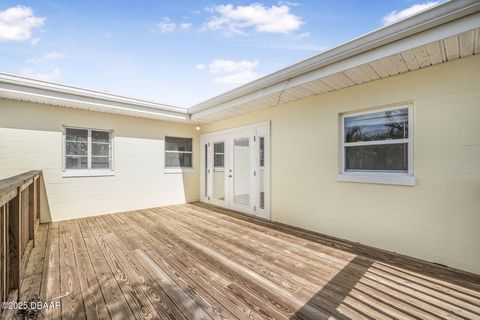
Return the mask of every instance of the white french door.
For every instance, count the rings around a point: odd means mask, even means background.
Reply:
[[[268,219],[270,218],[269,205],[269,122],[255,125],[206,134],[201,136],[201,150],[202,154],[201,169],[201,185],[202,201]]]

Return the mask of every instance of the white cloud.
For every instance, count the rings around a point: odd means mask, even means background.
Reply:
[[[28,59],[27,62],[34,63],[42,63],[59,60],[67,58],[65,54],[54,51],[51,52],[47,53],[42,56],[38,58],[36,58]]]
[[[423,3],[412,5],[412,6],[403,10],[399,11],[393,11],[388,14],[382,18],[382,21],[384,25],[388,25],[393,23],[399,20],[415,14],[438,4],[441,1],[431,1]]]
[[[20,71],[20,73],[26,76],[38,79],[49,81],[56,81],[61,80],[62,76],[60,68],[57,64],[58,64],[60,60],[68,58],[65,54],[55,51],[51,51],[37,58],[26,59],[26,62],[29,63],[28,67]]]
[[[258,78],[259,76],[258,74],[250,70],[246,70],[239,72],[235,73],[213,78],[213,81],[219,83],[235,85],[239,85],[247,83],[254,80]]]
[[[286,5],[292,7],[296,7],[301,5],[301,4],[297,2],[283,1],[278,1],[278,5]]]
[[[312,35],[308,32],[304,32],[299,34],[294,38],[298,40],[299,40],[310,37]]]
[[[162,21],[157,24],[157,26],[161,33],[170,33],[174,32],[178,29],[183,30],[187,30],[191,28],[192,27],[192,23],[185,22],[183,23],[176,23],[166,16]]]
[[[22,70],[21,73],[22,75],[42,80],[49,81],[57,81],[61,79],[62,77],[61,72],[59,67],[58,66],[50,69],[46,69],[42,71],[36,71],[29,69]]]
[[[271,33],[277,33],[286,34],[299,29],[303,22],[301,18],[291,13],[289,6],[285,5],[267,7],[259,3],[254,3],[247,6],[235,6],[230,4],[211,7],[208,11],[214,12],[218,14],[205,23],[204,28],[211,30],[222,30],[227,34],[242,34],[244,29],[248,29],[253,28],[256,32]]]
[[[258,60],[243,60],[237,61],[231,60],[215,59],[209,65],[200,64],[195,67],[199,70],[209,69],[208,70],[210,74],[214,75],[213,82],[234,85],[238,85],[246,83],[252,81],[260,76],[253,70],[258,66],[259,62]]]
[[[208,67],[209,68],[209,72],[213,74],[218,73],[230,73],[241,72],[247,70],[251,70],[258,66],[259,60],[243,60],[239,61],[229,60],[216,59],[211,62]]]
[[[161,33],[167,33],[174,32],[176,28],[176,23],[172,22],[169,18],[164,18],[164,20],[163,21],[158,23],[157,25]]]
[[[307,51],[314,51],[318,53],[319,52],[326,50],[328,47],[312,44],[306,44],[291,42],[283,42],[279,43],[278,42],[274,43],[264,43],[256,45],[255,44],[256,47],[272,49],[281,50]]]
[[[45,18],[34,16],[32,9],[24,6],[15,6],[17,7],[12,7],[0,12],[0,41],[24,41],[30,39],[32,35],[32,29],[40,27],[44,24]]]

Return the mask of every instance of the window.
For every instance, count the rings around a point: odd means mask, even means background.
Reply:
[[[218,142],[220,143],[214,143],[214,168],[217,169],[223,169],[224,167],[224,143],[222,142]]]
[[[349,177],[356,176],[361,178],[357,182],[367,182],[401,184],[411,184],[413,180],[404,178],[413,175],[412,157],[411,106],[402,106],[394,108],[343,116],[342,121],[343,138],[342,143],[342,175]],[[357,181],[345,178],[339,180],[350,181]],[[368,179],[368,176],[375,176],[377,179]],[[390,179],[393,177],[400,177],[400,179]]]
[[[99,130],[93,129],[70,128],[66,127],[64,134],[64,170],[96,170],[101,169],[112,170],[112,131]]]
[[[192,168],[192,162],[193,164],[192,155],[193,155],[192,148],[192,138],[166,137],[165,138],[165,168]]]

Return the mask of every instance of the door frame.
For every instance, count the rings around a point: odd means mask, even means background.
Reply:
[[[213,174],[208,176],[209,180],[207,184],[209,188],[209,193],[210,197],[209,201],[213,204],[219,206],[224,207],[228,206],[227,195],[228,197],[228,188],[227,190],[228,182],[228,177],[229,173],[227,171],[227,165],[228,161],[230,161],[229,157],[228,144],[228,136],[224,134],[216,136],[215,135],[216,139],[211,139],[210,144],[211,142],[211,148],[212,152],[209,155],[208,161],[209,161],[208,169],[214,173],[214,151],[213,153],[215,143],[224,142],[224,175],[223,179],[224,191],[224,201],[215,198],[213,195],[214,187],[214,183]]]
[[[270,140],[270,121],[265,121],[244,126],[206,133],[200,136],[201,143],[200,148],[201,155],[200,160],[200,201],[208,203],[229,209],[253,215],[270,220],[270,201],[271,197],[270,190],[271,153]],[[255,165],[251,169],[252,173],[251,194],[253,196],[252,205],[249,211],[244,210],[239,206],[231,206],[227,198],[231,195],[225,195],[225,201],[215,201],[213,198],[213,185],[211,179],[213,175],[209,174],[208,170],[213,170],[213,141],[225,140],[225,154],[224,161],[225,170],[227,170],[227,162],[230,166],[231,157],[233,151],[229,149],[229,143],[227,142],[233,135],[247,131],[250,131],[249,137],[253,143],[252,152],[252,160]],[[264,210],[259,207],[260,158],[259,147],[260,145],[259,136],[264,137]],[[225,173],[225,193],[231,192],[228,187],[228,172]],[[206,160],[206,148],[211,149]]]

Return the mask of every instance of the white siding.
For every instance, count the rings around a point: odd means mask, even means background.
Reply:
[[[172,204],[198,200],[199,196],[198,153],[198,135],[193,126],[101,113],[5,100],[0,100],[0,179],[33,169],[43,169],[50,209],[50,216],[45,219],[58,220]],[[114,130],[114,153],[115,175],[103,177],[62,177],[62,125]],[[194,137],[194,171],[177,174],[164,174],[164,135]]]
[[[474,56],[400,75],[297,101],[230,119],[218,121],[203,127],[202,132],[216,131],[267,120],[271,121],[271,174],[272,193],[271,198],[272,220],[312,230],[474,272],[480,273],[480,103],[480,57]],[[339,145],[339,120],[342,113],[359,111],[407,102],[413,103],[414,127],[414,173],[417,183],[414,187],[345,182],[337,182],[337,175],[340,170]]]

